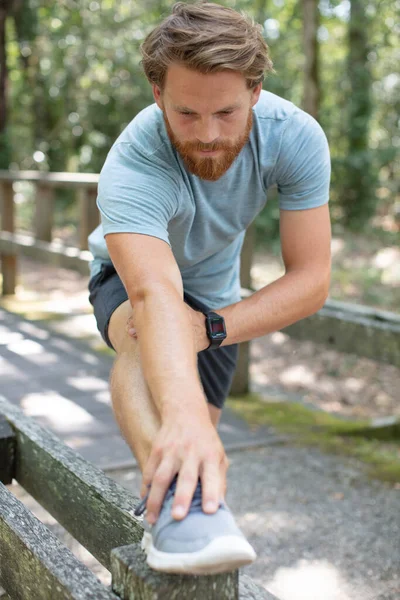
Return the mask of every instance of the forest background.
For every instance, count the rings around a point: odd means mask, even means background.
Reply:
[[[400,300],[400,262],[399,237],[400,215],[400,74],[400,0],[224,0],[223,5],[244,11],[262,25],[276,72],[265,80],[264,88],[301,106],[320,122],[328,138],[332,161],[331,210],[334,238],[334,267],[331,297],[356,301],[397,311]],[[0,168],[16,170],[99,172],[114,140],[141,109],[153,102],[151,89],[141,69],[139,47],[148,32],[170,13],[172,3],[161,0],[142,2],[131,0],[1,0],[0,5]],[[260,252],[270,257],[279,255],[279,210],[273,191],[265,208],[256,219],[257,243]],[[59,190],[56,204],[56,223],[66,241],[73,242],[78,220],[72,190]],[[16,182],[17,226],[22,230],[28,228],[33,210],[33,186]]]

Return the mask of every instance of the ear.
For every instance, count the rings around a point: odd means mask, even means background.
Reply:
[[[258,102],[262,88],[262,82],[260,82],[252,91],[251,101],[251,105],[252,107]]]
[[[152,84],[152,88],[153,94],[155,101],[160,109],[164,109],[163,108],[162,96],[160,88],[155,84]]]

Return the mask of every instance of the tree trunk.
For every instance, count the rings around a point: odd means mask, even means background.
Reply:
[[[6,130],[7,124],[7,77],[8,79],[6,48],[6,20],[11,8],[12,0],[1,0],[0,3],[0,168],[8,168],[10,160],[10,153]]]
[[[348,101],[348,151],[344,181],[344,188],[341,194],[345,217],[345,224],[358,230],[375,213],[375,198],[376,176],[373,168],[371,155],[368,142],[370,121],[372,109],[371,94],[371,75],[368,61],[369,45],[369,18],[366,13],[365,0],[351,0],[351,7],[348,38],[349,49],[348,56],[348,78],[350,91]]]
[[[318,5],[318,0],[303,0],[303,45],[305,58],[304,69],[304,84],[303,109],[317,119],[319,110],[320,98],[319,65],[319,47],[317,35],[320,22],[320,15]]]

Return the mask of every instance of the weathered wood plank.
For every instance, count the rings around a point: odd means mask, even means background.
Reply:
[[[35,207],[35,220],[34,227],[36,239],[47,242],[52,242],[52,233],[54,213],[54,188],[39,183],[36,190]]]
[[[1,214],[2,230],[3,230],[12,234],[14,231],[14,214],[15,212],[14,197],[12,182],[3,182],[1,185]],[[3,294],[15,294],[17,266],[16,258],[12,252],[3,252],[0,248],[0,257],[2,265],[2,278]]]
[[[238,395],[243,395],[248,393],[250,388],[249,379],[250,346],[250,342],[242,342],[239,346],[239,352],[237,366],[232,383],[230,392],[233,396]],[[241,253],[240,278],[242,288],[246,289],[251,288],[252,284],[251,275],[251,267],[253,259],[255,240],[255,223],[251,224],[246,233]]]
[[[77,198],[78,198],[80,220],[79,221],[79,246],[81,250],[88,250],[88,235],[96,228],[100,221],[100,214],[96,205],[97,189],[86,189],[82,188],[78,190]]]
[[[174,600],[238,600],[238,570],[223,574],[204,576],[175,575],[160,573],[150,568],[147,564],[145,554],[138,544],[114,549],[111,554],[112,587],[114,592],[119,595],[122,600]]]
[[[338,351],[352,353],[372,359],[392,364],[400,368],[400,315],[386,311],[381,311],[358,305],[329,300],[319,312],[312,316],[302,320],[281,331],[297,339],[311,340],[315,342],[325,344]]]
[[[75,187],[86,187],[93,188],[97,186],[99,178],[99,174],[93,173],[79,173],[57,172],[22,171],[14,171],[0,170],[0,181],[10,182],[17,181],[42,182],[53,187],[66,187],[70,188]]]
[[[133,512],[140,499],[135,498],[124,488],[106,476],[102,471],[85,460],[76,452],[61,442],[55,435],[39,426],[33,419],[24,416],[20,409],[10,404],[4,397],[0,395],[0,413],[4,414],[15,430],[17,442],[15,468],[15,479],[62,525],[109,570],[111,549],[140,541],[143,534],[142,520],[134,516]]]
[[[86,567],[4,486],[0,482],[0,584],[12,598],[20,600],[117,600],[117,596],[103,585],[91,571]]]
[[[16,440],[16,435],[8,422],[3,415],[0,414],[0,481],[4,484],[11,484],[14,476],[15,470]]]
[[[58,267],[67,268],[77,271],[85,275],[89,275],[89,262],[93,259],[92,254],[88,251],[82,251],[74,247],[67,247],[59,243],[53,242],[45,242],[37,240],[32,236],[21,234],[13,234],[6,232],[0,232],[0,253],[5,253],[23,255]]]
[[[239,345],[239,351],[237,364],[230,392],[230,395],[235,396],[239,396],[247,394],[250,388],[249,366],[250,362],[250,342],[244,342]]]
[[[277,597],[272,595],[263,588],[254,582],[249,576],[240,573],[239,580],[239,600],[279,600]]]

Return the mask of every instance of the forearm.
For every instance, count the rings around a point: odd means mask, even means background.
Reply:
[[[283,328],[318,311],[323,305],[327,296],[329,284],[328,277],[322,278],[305,270],[288,272],[277,280],[257,291],[247,298],[241,301],[218,310],[216,312],[224,317],[227,331],[227,338],[221,345],[225,345],[247,341],[260,337]]]
[[[162,418],[174,412],[195,406],[207,410],[197,368],[197,356],[194,335],[189,313],[185,310],[183,301],[174,286],[167,283],[161,283],[153,285],[140,293],[135,292],[131,300],[138,337],[142,367],[145,379]]]

